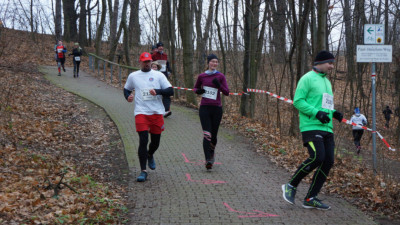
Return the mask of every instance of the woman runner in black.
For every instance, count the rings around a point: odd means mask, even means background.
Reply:
[[[220,92],[227,96],[229,95],[229,89],[224,74],[216,70],[219,62],[217,56],[211,53],[207,58],[208,67],[206,71],[198,76],[196,83],[194,87],[194,92],[202,96],[199,112],[200,119],[203,131],[203,147],[206,163],[205,165],[208,170],[211,169],[215,160],[215,149],[217,142],[217,135],[223,112],[222,110],[221,97]]]

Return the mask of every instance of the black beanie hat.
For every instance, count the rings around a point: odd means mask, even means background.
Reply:
[[[158,47],[155,45],[153,45],[151,49],[152,50],[156,49]]]
[[[211,54],[207,56],[207,64],[213,59],[217,59],[218,61],[218,57],[214,54]]]
[[[335,60],[335,58],[333,54],[327,51],[320,51],[316,56],[315,60],[314,61],[314,65],[316,65],[330,62],[334,62]]]
[[[156,44],[157,48],[161,46],[164,46],[162,42],[159,42]]]

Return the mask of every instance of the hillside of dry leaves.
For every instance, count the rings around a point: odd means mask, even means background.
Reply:
[[[52,56],[52,40],[50,36],[38,35],[34,41],[25,32],[6,30],[2,29],[0,39],[0,224],[119,224],[127,222],[127,204],[125,195],[128,184],[128,168],[118,132],[113,122],[101,109],[49,83],[38,71],[38,65],[45,64],[49,65],[54,64]]]

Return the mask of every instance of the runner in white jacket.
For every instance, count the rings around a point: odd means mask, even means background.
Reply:
[[[361,150],[361,145],[360,141],[362,137],[364,131],[361,127],[353,126],[353,131],[354,143],[357,149],[357,154],[359,154]],[[357,106],[354,111],[355,114],[351,117],[350,122],[352,122],[356,124],[361,126],[365,126],[367,124],[367,120],[365,116],[364,115],[360,113],[360,109]]]

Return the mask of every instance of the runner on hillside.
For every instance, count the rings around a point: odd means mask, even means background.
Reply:
[[[327,210],[331,207],[321,202],[317,197],[334,163],[334,137],[332,129],[332,117],[341,122],[343,118],[342,114],[334,109],[334,97],[332,91],[331,83],[326,76],[328,72],[334,68],[333,62],[335,61],[334,55],[327,51],[322,51],[317,54],[314,63],[313,70],[302,76],[298,83],[294,99],[294,106],[299,110],[300,128],[304,145],[308,150],[310,157],[301,164],[288,183],[282,185],[283,197],[289,204],[294,204],[295,199],[296,189],[301,180],[315,169],[317,169],[314,174],[310,187],[305,197],[303,204],[303,208],[313,208]]]
[[[162,100],[162,95],[169,96],[173,95],[173,90],[172,86],[164,75],[160,72],[151,69],[151,65],[152,59],[150,53],[144,52],[140,55],[140,66],[141,70],[133,72],[129,75],[124,88],[124,95],[128,102],[135,101],[135,107],[134,111],[136,130],[139,136],[139,142],[138,155],[140,163],[141,172],[137,179],[138,182],[144,182],[147,178],[148,174],[146,168],[147,161],[150,169],[154,170],[156,166],[154,158],[154,154],[159,146],[162,131],[164,130],[164,122],[163,115],[165,112]],[[148,138],[149,132],[151,137],[151,141],[147,150]],[[133,96],[132,91],[135,90],[135,95]]]
[[[77,77],[79,77],[79,68],[81,60],[82,53],[82,49],[79,45],[79,43],[75,43],[72,51],[73,52],[68,55],[73,55],[73,61],[74,69],[73,74],[74,72],[74,78]]]
[[[61,67],[62,67],[64,72],[66,71],[64,66],[65,60],[65,54],[67,51],[65,47],[64,47],[62,42],[61,39],[58,43],[57,48],[56,46],[55,51],[57,55],[58,73],[59,71],[58,76],[61,76]]]
[[[361,150],[361,139],[363,135],[364,131],[364,129],[360,127],[354,126],[353,126],[352,130],[354,141],[354,143],[357,149],[357,154],[359,154]],[[357,106],[354,111],[355,114],[351,117],[350,122],[352,123],[356,123],[357,125],[364,126],[367,124],[367,120],[365,116],[364,115],[360,113],[360,109]]]
[[[203,132],[203,148],[206,162],[205,166],[208,170],[211,169],[215,160],[215,149],[217,142],[217,137],[219,126],[222,118],[223,110],[222,112],[221,96],[220,92],[227,96],[229,95],[229,89],[224,74],[216,70],[219,62],[217,56],[211,53],[207,58],[207,62],[208,66],[206,71],[198,76],[196,83],[193,89],[196,94],[202,95],[199,111],[199,115]]]

